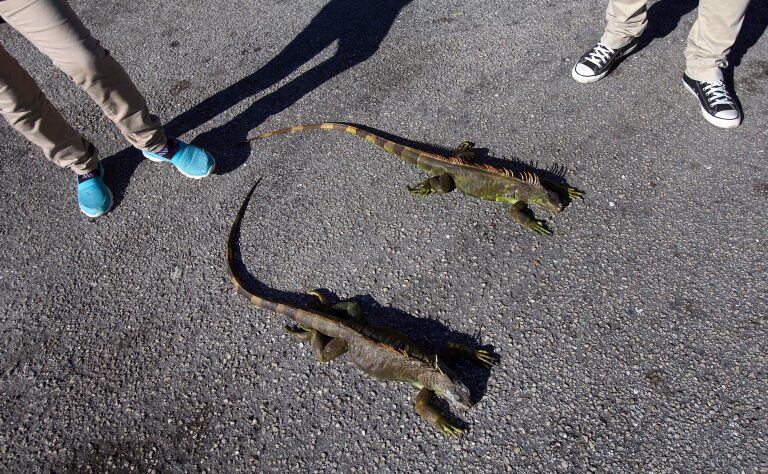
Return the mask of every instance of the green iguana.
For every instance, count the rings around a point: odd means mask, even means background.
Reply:
[[[318,124],[306,124],[264,133],[247,139],[245,143],[287,133],[312,129],[335,130],[355,135],[395,155],[429,173],[433,176],[409,189],[414,196],[426,196],[434,193],[443,194],[456,189],[464,194],[485,200],[501,202],[511,204],[510,212],[517,223],[534,232],[547,235],[552,234],[544,222],[531,216],[526,204],[533,204],[553,213],[561,211],[563,207],[562,198],[571,200],[582,197],[583,193],[576,189],[552,180],[547,180],[530,171],[517,172],[488,165],[473,163],[474,157],[472,150],[474,143],[467,141],[462,142],[452,156],[443,156],[422,151],[393,142],[354,126],[335,122],[327,122]]]
[[[440,351],[433,351],[416,344],[401,334],[391,329],[373,325],[366,322],[357,303],[349,300],[330,305],[324,296],[316,290],[309,292],[319,304],[319,310],[303,309],[271,300],[248,291],[234,271],[234,240],[251,196],[259,182],[257,182],[247,195],[236,216],[229,234],[227,246],[227,262],[232,284],[238,293],[246,297],[255,306],[278,313],[292,320],[294,324],[284,328],[293,336],[310,344],[319,362],[328,362],[346,353],[353,364],[366,373],[378,379],[406,382],[420,389],[415,402],[415,410],[423,419],[434,424],[448,435],[456,435],[464,431],[447,419],[430,403],[432,396],[436,395],[448,401],[456,408],[469,408],[471,404],[470,391],[458,379],[447,364],[460,356],[489,367],[497,362],[497,356],[483,349],[473,349],[461,343],[450,342]]]

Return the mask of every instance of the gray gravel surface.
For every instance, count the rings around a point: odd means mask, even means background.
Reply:
[[[498,2],[486,0],[166,1],[74,1],[74,8],[126,68],[171,130],[216,152],[220,174],[197,183],[167,167],[140,160],[90,100],[6,24],[0,27],[0,42],[37,78],[48,96],[99,148],[119,204],[109,215],[91,222],[77,211],[72,175],[51,165],[4,123],[0,128],[0,209],[0,470],[11,472],[54,471],[437,471],[768,472],[766,219],[768,215],[768,43],[760,37],[768,23],[768,6],[755,0],[732,58],[734,83],[746,117],[741,129],[721,132],[703,121],[695,101],[681,86],[685,37],[696,15],[692,1],[661,0],[652,5],[650,41],[604,81],[583,87],[570,79],[572,62],[600,36],[604,0]],[[320,286],[343,298],[358,297],[374,317],[436,341],[459,337],[494,347],[502,363],[487,374],[463,367],[481,401],[460,416],[470,431],[458,440],[447,440],[414,414],[412,387],[372,380],[341,359],[322,366],[307,347],[284,336],[281,317],[252,308],[231,290],[222,253],[229,225],[249,184],[264,176],[242,226],[242,271],[277,291],[295,293]],[[363,123],[417,141],[451,145],[469,137],[498,159],[520,159],[568,167],[567,179],[588,194],[549,221],[557,234],[551,238],[536,237],[515,225],[503,206],[453,195],[416,200],[404,188],[424,178],[419,171],[350,136],[317,132],[276,138],[243,148],[235,144],[249,132],[323,120]]]

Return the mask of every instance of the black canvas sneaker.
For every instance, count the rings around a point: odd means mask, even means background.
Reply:
[[[702,114],[706,120],[717,127],[729,129],[739,126],[741,122],[741,113],[737,104],[730,94],[722,81],[697,81],[684,74],[683,79],[683,83],[687,90],[698,98],[701,108]]]
[[[634,38],[630,43],[623,47],[615,50],[599,42],[591,49],[584,54],[578,61],[572,70],[572,75],[573,79],[580,83],[591,83],[597,81],[607,75],[618,60],[634,51],[638,44],[638,38]]]

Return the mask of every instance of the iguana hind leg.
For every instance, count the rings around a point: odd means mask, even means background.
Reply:
[[[527,208],[527,204],[523,201],[518,201],[510,207],[510,212],[517,223],[529,230],[533,232],[545,235],[551,235],[552,231],[546,227],[546,222],[531,217],[530,212]]]
[[[459,358],[463,358],[490,368],[498,362],[498,358],[495,354],[483,349],[474,349],[464,344],[456,342],[449,342],[444,345],[441,354],[446,361],[452,362]]]
[[[435,425],[444,433],[450,436],[455,436],[463,432],[463,430],[445,418],[431,403],[431,399],[434,393],[433,391],[427,388],[422,388],[417,395],[415,403],[415,410],[424,420]]]
[[[332,360],[342,355],[348,351],[348,343],[342,339],[336,338],[330,338],[316,330],[312,330],[311,341],[313,351],[319,361],[324,363]]]
[[[413,196],[427,196],[435,193],[442,194],[450,192],[455,189],[455,184],[452,177],[447,172],[440,175],[431,177],[413,187],[407,187]]]
[[[309,342],[315,355],[320,362],[328,362],[344,354],[349,349],[346,341],[336,338],[331,338],[320,332],[314,329],[308,329],[298,325],[286,326],[285,329],[290,335],[304,342]]]
[[[332,305],[328,301],[326,297],[318,290],[313,290],[306,293],[308,295],[314,297],[316,305],[320,310],[328,313],[332,313],[338,316],[348,318],[354,320],[362,320],[362,312],[357,302],[352,300],[345,300]]]

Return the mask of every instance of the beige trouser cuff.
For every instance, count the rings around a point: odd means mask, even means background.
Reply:
[[[727,66],[727,55],[737,36],[741,27],[749,0],[700,0],[697,19],[690,32],[685,52],[686,62],[686,72],[691,78],[701,81],[714,81],[723,79],[721,68]],[[601,42],[614,50],[625,46],[635,38],[639,37],[647,25],[647,0],[610,0],[606,12],[606,26]],[[654,4],[654,8],[664,9],[663,3]]]

